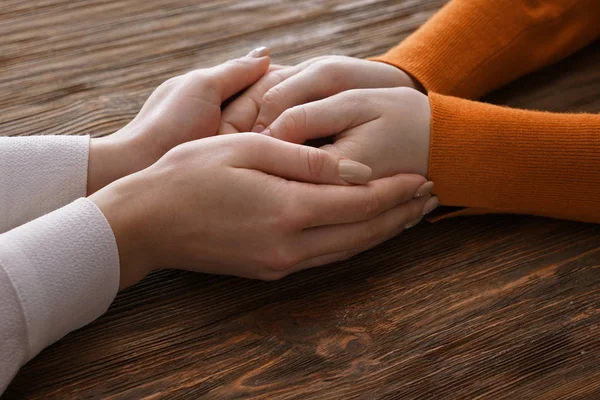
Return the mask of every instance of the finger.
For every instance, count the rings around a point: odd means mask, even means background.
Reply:
[[[260,126],[259,129],[253,128],[263,102],[263,96],[273,87],[300,72],[314,63],[328,56],[324,56],[308,60],[295,66],[271,65],[268,72],[256,83],[231,104],[223,111],[222,122],[219,130],[219,134],[227,134],[253,131],[258,133],[264,129]]]
[[[235,137],[236,142],[243,141],[242,146],[243,150],[236,158],[235,167],[259,170],[266,173],[295,181],[320,184],[345,185],[349,183],[362,184],[369,182],[372,172],[371,168],[367,166],[317,148],[289,143],[255,133],[243,133]]]
[[[227,99],[258,81],[266,72],[269,66],[270,60],[268,56],[268,50],[263,50],[257,57],[249,55],[237,59],[231,60],[217,66],[206,69],[195,70],[186,74],[188,81],[187,89],[190,96],[199,97],[213,104],[220,104]]]
[[[287,270],[287,274],[291,274],[300,271],[308,269],[327,265],[342,261],[347,260],[353,257],[363,251],[365,251],[368,249],[364,249],[365,250],[346,251],[314,257],[297,264],[288,271]]]
[[[307,140],[319,138],[337,134],[380,117],[380,111],[365,101],[373,93],[369,90],[351,90],[325,99],[294,107],[283,112],[263,133],[272,137],[294,143],[303,143]]]
[[[381,238],[381,240],[377,241],[371,246],[367,246],[356,249],[342,251],[336,253],[318,256],[304,261],[296,265],[286,273],[288,274],[307,269],[323,266],[337,262],[347,260],[359,254],[377,246],[399,235],[403,231],[411,228],[423,220],[423,216],[420,216],[411,223],[406,224],[404,227],[397,232],[393,231],[388,235]]]
[[[368,185],[360,186],[318,186],[295,183],[291,182],[289,188],[290,193],[294,195],[293,207],[295,208],[304,229],[323,226],[356,222],[369,220],[390,209],[413,199],[420,188],[427,180],[422,176],[410,174],[402,174],[372,181]]]
[[[278,84],[293,74],[297,72],[295,67],[274,66],[270,67],[270,71],[263,76],[252,86],[226,107],[223,113],[219,130],[219,134],[226,134],[244,132],[250,132],[258,115],[262,99],[265,93],[272,87]]]
[[[329,64],[323,64],[317,63],[310,66],[299,73],[270,88],[263,96],[260,106],[260,110],[256,119],[255,125],[252,130],[255,132],[261,132],[280,116],[284,111],[295,106],[326,98],[345,90],[354,88],[355,84],[346,78],[348,77],[339,70],[328,69]]]
[[[361,253],[377,246],[395,237],[401,233],[392,231],[389,235],[385,236],[377,243],[370,247],[367,246],[356,249],[348,250],[330,254],[318,256],[301,262],[286,273],[289,274],[299,271],[311,268],[323,266],[342,261],[347,260]],[[402,231],[412,228],[423,220],[423,215],[420,215],[417,219],[406,224],[402,229]]]
[[[302,249],[302,255],[305,260],[294,267],[294,270],[304,269],[348,258],[358,253],[376,246],[398,235],[404,230],[406,225],[422,216],[425,206],[430,196],[423,198],[415,199],[384,212],[371,220],[343,225],[333,225],[305,230],[296,242],[297,248]]]

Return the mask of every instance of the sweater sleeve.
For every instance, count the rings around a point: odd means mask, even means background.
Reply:
[[[473,207],[465,211],[462,215],[479,213],[486,211],[527,214],[600,223],[600,115],[590,114],[562,114],[520,110],[430,93],[430,102],[432,111],[429,168],[429,178],[435,182],[437,195],[443,205]]]
[[[372,60],[389,63],[409,73],[421,83],[427,91],[471,99],[475,99],[521,76],[557,61],[577,51],[600,36],[600,1],[596,0],[452,0],[425,24],[405,40],[385,54]]]
[[[89,323],[105,312],[117,293],[119,282],[119,261],[117,247],[111,228],[101,212],[94,203],[84,198],[5,233],[0,234],[0,355],[0,396],[21,366],[43,349],[68,333]]]
[[[31,137],[0,137],[0,232],[4,232],[61,207],[86,194],[89,147],[89,136],[33,136]]]

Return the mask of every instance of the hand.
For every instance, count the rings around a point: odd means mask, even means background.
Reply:
[[[260,132],[271,124],[283,111],[294,106],[329,97],[346,90],[362,88],[375,88],[406,87],[417,88],[418,83],[402,70],[384,63],[341,56],[325,56],[312,59],[293,67],[272,66],[267,74],[228,106],[224,111],[219,132],[221,134],[253,131]]]
[[[260,48],[245,57],[211,68],[195,70],[168,80],[159,86],[150,96],[138,114],[127,126],[110,136],[91,140],[88,179],[88,195],[115,180],[145,168],[152,164],[172,148],[185,142],[215,135],[219,125],[221,114],[221,104],[227,99],[255,82],[267,71],[269,64],[268,49]]]
[[[402,173],[411,173],[427,176],[428,170],[430,127],[431,112],[428,97],[415,90],[404,88],[368,89],[346,91],[326,99],[291,108],[284,112],[264,133],[276,138],[295,143],[303,143],[307,140],[333,135],[333,144],[322,147],[323,149],[365,164],[373,168],[373,178],[377,179]]]
[[[398,234],[406,224],[419,219],[429,196],[413,198],[425,181],[423,177],[408,174],[372,181],[366,185],[349,186],[347,182],[366,182],[372,173],[368,167],[315,148],[288,143],[254,133],[236,135],[218,136],[181,145],[170,151],[151,167],[117,181],[89,197],[99,206],[113,229],[119,249],[121,264],[121,288],[133,284],[154,268],[167,267],[269,280],[280,278],[292,272],[344,259],[378,244]]]

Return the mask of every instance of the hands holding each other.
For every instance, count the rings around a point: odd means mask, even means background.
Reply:
[[[347,154],[367,162],[378,157],[359,147],[331,148],[327,151],[297,144],[313,136],[356,130],[366,137],[374,132],[367,125],[367,108],[352,118],[354,123],[345,125],[341,122],[352,108],[339,109],[338,122],[314,115],[326,124],[315,131],[310,120],[291,126],[287,120],[297,118],[295,109],[268,118],[278,119],[271,126],[272,136],[284,138],[289,142],[254,133],[213,136],[228,123],[225,117],[241,104],[255,101],[249,97],[279,69],[267,73],[270,59],[260,50],[246,57],[212,68],[197,70],[166,81],[150,97],[136,118],[124,128],[110,137],[92,140],[89,165],[89,192],[110,223],[116,238],[121,262],[121,289],[137,282],[153,269],[167,267],[269,280],[280,278],[292,272],[344,259],[387,240],[418,221],[431,207],[431,186],[415,167],[416,174],[395,175],[393,166],[373,168],[378,179],[371,181],[373,169],[350,158]],[[228,98],[253,84],[251,88],[231,104],[221,118],[221,105]],[[322,101],[344,100],[352,91]],[[390,70],[388,86],[398,84]],[[382,117],[378,127],[388,127],[389,121]],[[374,69],[392,67],[374,63]],[[374,85],[365,80],[364,86]]]
[[[293,67],[272,66],[269,72],[224,110],[219,133],[224,134],[251,130],[294,143],[303,143],[310,139],[332,137],[334,143],[321,147],[328,151],[368,165],[373,169],[375,179],[401,173],[413,173],[426,176],[428,171],[430,117],[431,113],[427,96],[416,90],[421,86],[402,70],[384,63],[337,56],[327,56],[313,59]]]
[[[122,129],[110,136],[91,140],[88,179],[88,190],[89,194],[120,178],[141,170],[151,165],[163,156],[169,150],[183,143],[215,135],[219,126],[221,115],[221,105],[228,98],[256,82],[268,70],[270,62],[268,53],[252,52],[248,56],[227,62],[212,68],[198,69],[170,79],[161,84],[149,97],[136,117]]]

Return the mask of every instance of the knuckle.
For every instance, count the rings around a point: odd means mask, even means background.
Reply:
[[[301,153],[301,160],[303,157],[306,163],[306,168],[310,176],[316,178],[320,177],[324,174],[327,160],[324,152],[316,148],[308,146],[301,146],[298,151]]]
[[[175,147],[170,150],[165,154],[164,158],[165,162],[173,164],[180,164],[185,163],[189,161],[191,152],[189,144],[186,143]]]
[[[313,67],[316,74],[327,80],[328,84],[338,92],[340,92],[347,88],[349,82],[346,73],[344,73],[344,65],[342,61],[338,59],[329,59],[316,63]]]
[[[382,235],[381,228],[379,224],[371,222],[367,224],[365,228],[364,233],[363,244],[370,247],[378,242]]]
[[[220,82],[218,78],[214,77],[205,77],[199,81],[200,88],[204,94],[208,97],[210,97],[218,95],[220,90]]]
[[[275,234],[282,234],[286,235],[293,234],[303,229],[305,219],[299,211],[301,208],[298,201],[291,197],[286,203],[273,213],[271,226]]]
[[[293,131],[299,131],[303,130],[306,126],[307,122],[307,117],[305,108],[301,106],[296,106],[289,110],[288,118],[288,123]]]
[[[240,135],[236,135],[236,139],[242,140],[244,145],[247,146],[252,147],[252,150],[259,150],[260,147],[264,145],[269,138],[266,136],[258,133],[252,132],[245,132]]]
[[[221,146],[213,152],[220,154],[220,158],[224,159],[234,164],[244,163],[241,160],[251,159],[260,154],[264,149],[265,142],[268,138],[257,133],[244,132],[233,135],[222,135],[220,138]]]
[[[312,66],[316,71],[325,75],[333,75],[339,73],[341,68],[341,64],[338,59],[332,58],[328,58],[317,62]]]
[[[302,106],[298,106],[288,109],[282,113],[278,121],[274,125],[275,125],[272,129],[282,130],[282,132],[288,135],[297,132],[301,132],[304,126],[306,126],[307,120],[306,112]]]
[[[371,219],[375,217],[379,214],[382,204],[381,200],[377,193],[373,191],[367,191],[363,203],[363,219],[367,220]]]
[[[270,106],[273,106],[279,103],[281,98],[282,98],[283,94],[281,90],[278,86],[275,86],[271,88],[263,95],[262,101],[264,107],[264,105]]]
[[[285,68],[283,69],[277,69],[269,72],[268,77],[269,81],[273,84],[273,87],[287,79],[289,75],[289,73]]]
[[[267,268],[273,271],[283,273],[292,269],[299,261],[298,257],[294,253],[296,252],[288,245],[284,245],[280,244],[271,248],[265,255],[264,263]]]
[[[268,137],[265,136],[258,133],[250,132],[245,132],[240,134],[239,134],[232,138],[232,142],[234,142],[236,146],[239,146],[241,152],[248,152],[245,154],[260,154],[261,151],[263,151]]]
[[[221,81],[217,74],[208,72],[205,70],[194,70],[183,75],[179,82],[184,88],[188,88],[202,93],[203,97],[218,95],[221,87]]]

